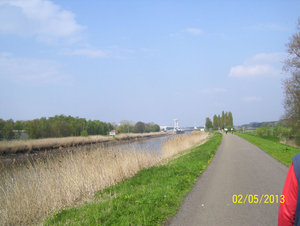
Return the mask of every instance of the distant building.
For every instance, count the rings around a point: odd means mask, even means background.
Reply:
[[[160,126],[160,130],[162,131],[166,131],[167,132],[172,130],[175,128],[172,126]]]
[[[109,133],[109,135],[116,135],[116,131],[115,130],[111,130]]]

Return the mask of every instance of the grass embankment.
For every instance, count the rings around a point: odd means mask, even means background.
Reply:
[[[251,134],[245,133],[246,134],[240,133],[234,133],[237,135],[243,138],[253,144],[257,146],[263,150],[276,159],[288,166],[290,166],[290,165],[292,161],[292,157],[298,153],[299,153],[300,149],[298,148],[287,145],[280,143],[280,139],[279,137],[269,136],[259,136],[255,134]]]
[[[217,133],[201,146],[194,147],[186,151],[186,154],[174,159],[168,163],[141,170],[136,175],[117,184],[100,191],[89,201],[79,206],[70,209],[66,209],[54,214],[51,218],[46,221],[46,225],[155,225],[162,224],[177,212],[180,207],[180,204],[188,192],[192,189],[193,185],[199,176],[206,168],[222,140],[221,134]]]
[[[31,151],[36,149],[49,148],[67,147],[85,144],[98,143],[116,140],[124,140],[140,138],[155,137],[167,135],[167,133],[157,132],[152,132],[150,133],[145,133],[141,134],[133,133],[123,134],[119,134],[115,136],[109,136],[95,135],[84,137],[74,137],[52,138],[36,139],[24,140],[0,141],[0,154],[14,154],[18,152]]]

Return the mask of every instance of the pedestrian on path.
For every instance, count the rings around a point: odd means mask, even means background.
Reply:
[[[299,153],[292,158],[292,162],[287,175],[283,191],[281,197],[278,214],[278,226],[300,226],[300,195],[299,188],[300,166],[300,153]]]

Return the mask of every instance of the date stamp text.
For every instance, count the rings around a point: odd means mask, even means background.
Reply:
[[[257,204],[266,203],[272,204],[273,203],[284,203],[285,201],[285,196],[283,195],[276,195],[270,194],[272,195],[264,194],[260,195],[254,194],[256,195],[248,194],[244,196],[240,194],[238,195],[234,194],[232,197],[232,202],[235,203],[243,204],[248,203],[253,203]]]

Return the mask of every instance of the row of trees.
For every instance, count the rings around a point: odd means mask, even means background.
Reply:
[[[233,126],[233,117],[231,112],[226,112],[222,111],[222,115],[220,116],[219,114],[218,116],[216,115],[213,116],[213,129],[216,130],[219,128],[223,129],[228,126]]]
[[[19,138],[21,134],[21,130],[23,129],[23,124],[21,121],[17,121],[15,122],[11,119],[5,121],[2,119],[0,119],[0,140],[2,140],[4,138],[8,140],[14,139],[15,138]],[[18,130],[18,132],[13,132],[16,130]]]
[[[116,133],[143,133],[152,132],[156,132],[160,131],[160,127],[159,125],[154,123],[155,122],[148,123],[144,123],[140,121],[134,124],[132,121],[124,120],[123,120],[119,123],[121,124],[117,127],[116,128]]]
[[[0,140],[4,139],[9,140],[15,139],[19,139],[21,135],[21,131],[25,129],[28,138],[32,139],[47,138],[59,137],[76,136],[99,135],[108,135],[110,130],[115,129],[117,133],[136,133],[155,132],[160,131],[160,126],[152,122],[153,123],[146,123],[140,122],[134,123],[131,121],[126,120],[122,120],[119,126],[114,123],[108,123],[97,120],[87,120],[83,118],[61,115],[56,115],[53,117],[48,117],[50,118],[43,117],[39,119],[30,120],[26,121],[18,121],[14,122],[12,119],[6,120],[0,119]]]
[[[219,128],[223,129],[226,128],[233,128],[233,117],[231,112],[226,112],[222,111],[222,115],[220,116],[219,114],[218,116],[216,115],[213,116],[213,121],[209,120],[211,119],[207,117],[205,126],[207,129],[212,128],[213,130],[217,130]]]
[[[15,138],[19,138],[21,134],[21,130],[25,130],[29,138],[34,139],[45,138],[60,137],[75,136],[79,136],[83,134],[94,135],[98,134],[103,135],[107,135],[109,131],[115,128],[110,123],[102,122],[98,120],[87,120],[83,118],[61,115],[56,115],[53,117],[48,117],[50,118],[43,117],[39,119],[30,120],[26,121],[18,121],[14,122],[12,119],[5,121],[2,119],[0,119],[0,138],[10,140]]]
[[[289,136],[290,134],[290,129],[286,127],[281,123],[278,123],[275,127],[271,127],[271,125],[269,123],[265,122],[262,126],[256,129],[256,133],[261,136],[267,135],[268,136]]]

